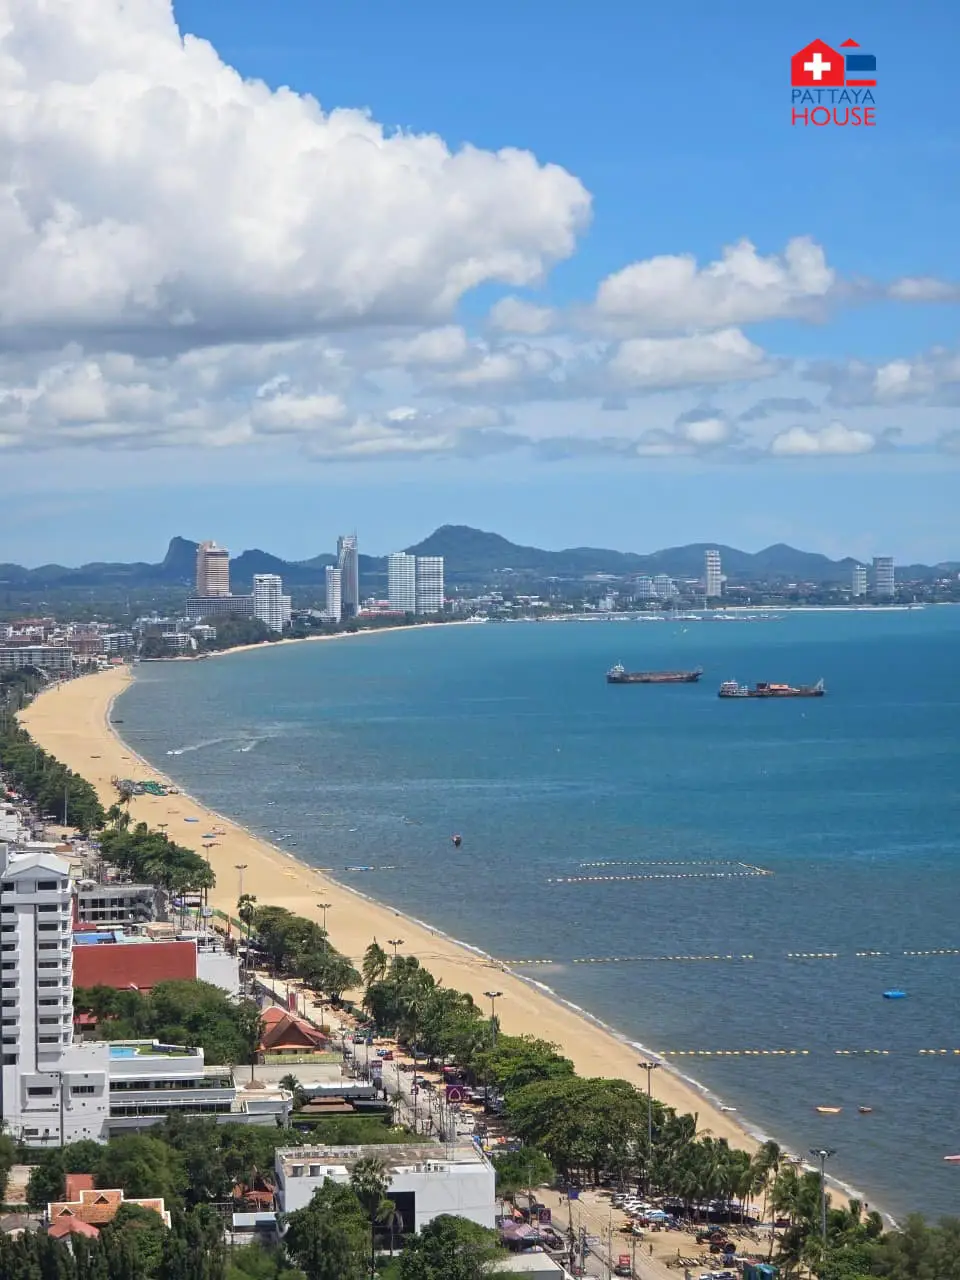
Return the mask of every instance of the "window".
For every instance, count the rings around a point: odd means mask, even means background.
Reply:
[[[15,981],[3,981],[0,985],[0,989],[6,990],[10,990],[15,988],[17,984]]]
[[[80,1085],[76,1086],[72,1086],[71,1091],[72,1095],[76,1096],[89,1095],[93,1095],[96,1091],[95,1086],[91,1085]]]
[[[2,1056],[2,1065],[6,1066],[9,1065],[16,1065],[18,1058],[16,1053],[4,1053]]]
[[[15,892],[16,887],[14,882],[3,882],[0,886],[0,891],[5,892]]]
[[[41,891],[48,890],[57,890],[59,886],[59,882],[56,880],[45,880],[37,882],[37,889]]]
[[[48,1044],[55,1045],[59,1044],[59,1036],[55,1035],[51,1036],[47,1035],[48,1036],[41,1035],[38,1038],[40,1044]]]
[[[54,912],[59,910],[59,904],[52,904],[42,903],[37,906],[38,912]]]
[[[38,922],[37,930],[47,932],[57,930],[60,925],[56,922]]]
[[[53,1096],[55,1092],[54,1087],[29,1087],[27,1091],[28,1097],[46,1097]]]
[[[18,1000],[11,998],[3,998],[0,1002],[0,1007],[7,1008],[16,1006]]]

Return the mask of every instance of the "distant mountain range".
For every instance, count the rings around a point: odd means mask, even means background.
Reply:
[[[836,560],[779,543],[752,554],[717,543],[696,543],[643,554],[585,547],[551,551],[517,545],[496,534],[458,525],[444,525],[415,546],[406,549],[412,554],[444,556],[447,580],[464,582],[491,581],[506,570],[530,579],[580,579],[597,574],[624,575],[665,573],[678,578],[702,577],[705,549],[719,549],[724,573],[732,580],[848,583],[855,558]],[[13,564],[0,564],[0,589],[36,591],[70,588],[105,589],[191,588],[194,579],[197,542],[174,536],[160,563],[89,563],[73,569],[51,564],[32,569]],[[335,556],[325,553],[306,560],[288,561],[256,548],[231,559],[231,583],[236,591],[249,587],[254,573],[278,573],[291,588],[322,585],[326,566],[335,563]],[[897,566],[899,576],[921,580],[960,571],[960,561],[928,565]],[[359,556],[360,575],[370,589],[386,577],[386,557]]]

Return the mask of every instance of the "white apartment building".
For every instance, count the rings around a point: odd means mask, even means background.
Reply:
[[[669,575],[663,574],[656,574],[652,580],[652,586],[654,597],[662,599],[668,599],[678,594],[678,590],[675,582]]]
[[[709,549],[704,552],[705,573],[704,571],[705,594],[708,599],[719,598],[722,593],[722,573],[720,552],[715,549]]]
[[[0,671],[22,669],[26,667],[36,667],[51,675],[70,676],[73,671],[73,652],[68,645],[13,645],[0,647]]]
[[[895,594],[895,576],[894,561],[892,557],[874,557],[873,562],[873,583],[875,596],[879,599],[892,599]]]
[[[253,616],[261,621],[272,631],[282,633],[284,625],[283,597],[282,578],[275,574],[254,574],[253,579]]]
[[[224,595],[222,596],[196,596],[189,598],[186,602],[184,613],[185,618],[190,621],[199,621],[206,618],[214,618],[234,616],[254,616],[254,596]]]
[[[388,597],[391,610],[414,613],[417,611],[416,572],[417,561],[416,557],[403,552],[389,554],[388,560]]]
[[[68,863],[50,853],[15,853],[4,847],[0,852],[0,1017],[2,1024],[2,1053],[0,1069],[0,1106],[5,1127],[28,1145],[55,1146],[83,1138],[102,1139],[109,1110],[109,1047],[104,1043],[75,1046],[73,1040],[72,931],[72,897]]]
[[[73,1027],[73,905],[68,863],[51,852],[15,850],[0,843],[0,1118],[9,1133],[29,1146],[50,1147],[86,1138],[104,1142],[113,1131],[150,1126],[172,1112],[223,1116],[235,1122],[271,1124],[286,1122],[293,1102],[288,1090],[238,1087],[229,1067],[206,1067],[202,1050],[143,1041],[126,1043],[75,1042]],[[235,959],[198,943],[198,976],[233,991],[239,987]]]
[[[328,565],[325,570],[325,605],[321,615],[325,620],[337,623],[341,621],[343,609],[342,590],[342,570]]]
[[[229,575],[229,551],[212,541],[206,541],[199,544],[196,556],[196,593],[198,597],[228,596],[230,592]]]
[[[423,1143],[353,1147],[318,1146],[277,1150],[275,1160],[277,1206],[285,1214],[304,1207],[327,1177],[340,1184],[349,1184],[351,1171],[359,1160],[371,1156],[383,1162],[390,1180],[388,1193],[404,1222],[404,1230],[420,1230],[441,1214],[461,1216],[488,1228],[494,1228],[496,1211],[495,1174],[492,1164],[472,1142],[439,1145]]]
[[[338,568],[341,574],[341,588],[342,612],[347,616],[354,616],[358,613],[360,600],[359,587],[359,564],[358,541],[356,534],[339,536],[337,546]]]
[[[444,561],[442,556],[416,557],[415,576],[415,606],[417,614],[427,615],[441,613],[444,606]]]
[[[867,592],[867,570],[865,566],[857,564],[852,571],[852,597],[859,598],[866,596]]]

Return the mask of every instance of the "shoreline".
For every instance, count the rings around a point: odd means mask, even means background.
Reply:
[[[234,646],[229,648],[188,655],[142,659],[141,661],[151,664],[155,662],[191,662],[215,658],[221,658],[241,653],[271,650],[278,647],[313,642],[336,641],[368,635],[388,634],[468,624],[468,618],[444,622],[425,622],[377,627],[365,627],[352,631],[344,631],[318,635],[310,635],[268,640]]]
[[[723,1101],[702,1083],[681,1073],[670,1061],[528,975],[513,970],[474,944],[466,943],[351,886],[347,886],[182,790],[174,796],[136,795],[129,804],[132,818],[156,827],[164,823],[172,840],[203,853],[198,835],[222,827],[215,846],[207,852],[219,883],[210,896],[211,905],[233,914],[242,874],[244,891],[254,894],[259,902],[280,906],[320,922],[320,896],[328,903],[328,928],[332,944],[356,962],[373,937],[388,938],[401,920],[406,938],[404,949],[417,957],[445,985],[469,992],[481,1007],[493,973],[504,994],[498,1011],[502,1028],[508,1034],[531,1034],[557,1044],[582,1076],[620,1077],[645,1090],[646,1078],[637,1065],[638,1054],[654,1059],[662,1068],[652,1095],[678,1112],[697,1113],[700,1128],[753,1153],[770,1136],[744,1118],[721,1109]],[[178,787],[177,783],[127,745],[111,722],[115,703],[136,677],[125,665],[43,690],[19,719],[39,744],[93,784],[106,808],[117,799],[112,776],[151,777]],[[861,1195],[852,1186],[828,1178],[835,1205]],[[177,828],[185,810],[200,821],[190,823],[197,835]],[[265,645],[251,645],[245,651],[264,649]],[[304,639],[336,639],[339,635]]]

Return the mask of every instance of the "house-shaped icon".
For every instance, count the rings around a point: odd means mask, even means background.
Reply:
[[[845,82],[845,67],[844,56],[820,40],[814,40],[791,58],[791,84],[795,87],[813,88],[822,87],[842,87]]]

